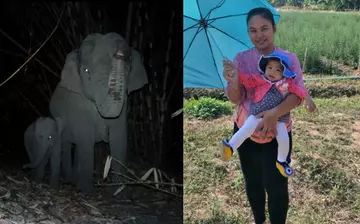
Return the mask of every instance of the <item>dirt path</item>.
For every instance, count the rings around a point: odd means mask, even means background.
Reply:
[[[352,136],[354,140],[354,143],[353,141],[354,146],[359,147],[360,149],[360,121],[355,121],[353,127],[353,131]]]

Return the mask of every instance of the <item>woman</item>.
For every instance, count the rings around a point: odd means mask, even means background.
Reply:
[[[278,118],[290,111],[301,103],[300,99],[294,94],[290,94],[282,103],[273,109],[261,113],[256,117],[263,117],[262,121],[258,126],[254,134],[243,143],[238,149],[241,167],[244,176],[246,192],[254,217],[256,224],[260,224],[265,223],[265,192],[267,192],[268,198],[268,208],[271,224],[285,224],[289,202],[287,178],[283,176],[279,173],[274,165],[277,159],[277,150],[278,146],[275,138],[276,134],[276,126]],[[254,47],[249,50],[238,53],[235,57],[233,63],[225,61],[223,75],[228,81],[226,88],[226,93],[229,100],[233,103],[238,105],[234,128],[234,133],[242,126],[249,112],[250,96],[252,92],[239,85],[238,77],[235,75],[232,64],[238,69],[245,73],[252,74],[258,73],[258,61],[261,55],[268,55],[275,51],[281,52],[287,55],[292,62],[290,69],[296,73],[295,84],[305,89],[303,81],[303,77],[299,61],[296,55],[274,45],[274,35],[276,28],[271,11],[265,8],[256,8],[248,12],[247,18],[248,32]],[[305,98],[305,103],[311,113],[316,107],[310,96]],[[292,146],[291,123],[291,118],[287,125],[290,143],[290,148],[288,158],[290,157]]]

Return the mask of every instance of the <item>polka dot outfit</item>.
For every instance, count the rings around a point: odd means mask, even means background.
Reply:
[[[253,100],[250,104],[250,114],[252,115],[256,115],[262,112],[273,108],[279,105],[284,99],[284,98],[277,88],[276,88],[274,84],[270,89],[260,101],[256,103]],[[290,117],[290,112],[289,112],[279,118],[279,122],[283,122],[286,123],[289,121]]]
[[[239,71],[238,75],[239,75],[240,84],[244,85],[246,89],[254,91],[248,92],[252,93],[249,113],[252,115],[256,115],[262,112],[273,108],[277,106],[284,100],[288,93],[292,93],[295,94],[302,99],[307,95],[307,90],[302,89],[302,88],[294,83],[292,78],[285,78],[276,82],[271,82],[264,77],[263,75],[259,74],[246,74],[240,71]],[[288,123],[290,120],[290,112],[287,113],[278,119],[281,122]]]

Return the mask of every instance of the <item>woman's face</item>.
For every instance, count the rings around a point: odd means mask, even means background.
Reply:
[[[255,47],[259,50],[265,50],[270,48],[273,47],[274,43],[274,33],[276,29],[276,28],[275,24],[274,27],[271,22],[268,20],[259,15],[255,15],[249,20],[248,25],[248,32],[251,40]]]

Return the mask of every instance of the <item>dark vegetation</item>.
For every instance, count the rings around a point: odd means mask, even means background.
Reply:
[[[136,2],[130,3],[122,1],[94,2],[7,2],[1,5],[0,22],[0,139],[1,164],[11,165],[20,168],[28,159],[23,144],[23,133],[27,126],[39,116],[49,116],[48,104],[53,91],[58,83],[66,55],[79,46],[82,40],[89,34],[95,32],[103,33],[116,32],[123,36],[127,41],[143,55],[143,61],[147,70],[150,83],[142,89],[130,95],[128,111],[129,150],[137,163],[143,163],[146,168],[157,167],[177,178],[177,182],[182,182],[182,114],[172,118],[172,114],[182,108],[181,43],[182,39],[180,2],[164,3],[144,3]],[[4,83],[14,73],[13,77]]]

